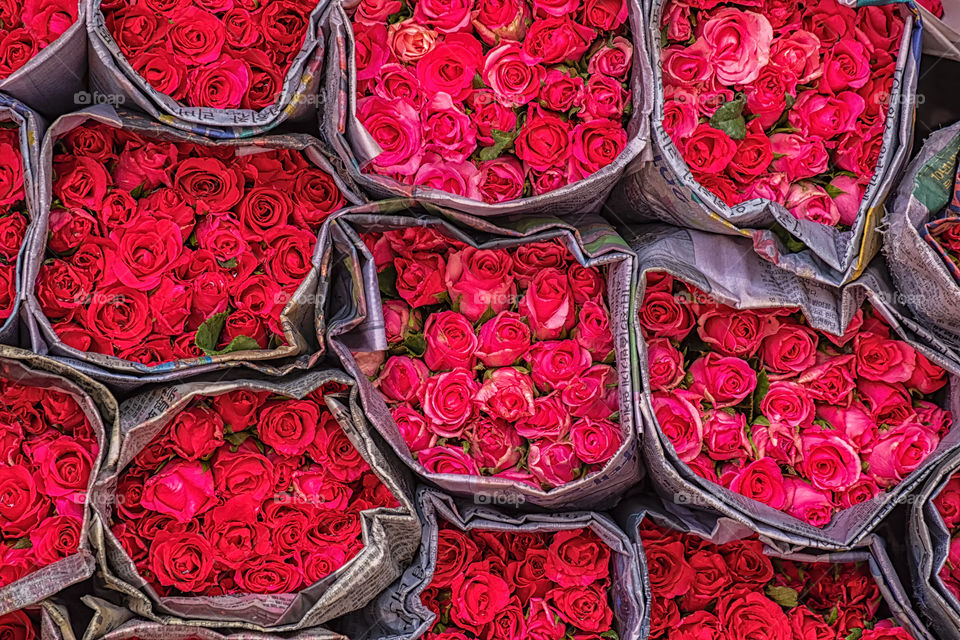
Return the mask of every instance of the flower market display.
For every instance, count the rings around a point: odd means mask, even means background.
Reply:
[[[650,640],[682,638],[715,638],[784,640],[834,638],[858,638],[862,640],[910,640],[914,637],[893,619],[867,562],[805,562],[769,557],[756,539],[744,539],[720,545],[710,543],[696,534],[678,532],[645,520],[640,526],[639,534],[647,564],[653,600],[651,604]]]
[[[616,365],[604,269],[579,265],[561,240],[524,244],[514,249],[476,249],[432,230],[410,229],[363,236],[377,263],[389,352],[375,382],[412,453],[427,472],[508,478],[548,490],[593,473],[603,467],[621,447],[624,439],[617,417],[619,412]]]
[[[626,0],[494,1],[443,3],[432,0],[377,2],[365,0],[359,3],[352,22],[357,54],[357,117],[383,151],[366,169],[406,185],[419,185],[491,204],[546,193],[589,176],[611,163],[625,148],[628,137],[626,126],[632,107],[629,79],[633,57]]]
[[[680,458],[697,475],[818,527],[828,525],[835,513],[871,499],[901,481],[924,462],[953,423],[951,412],[942,408],[947,373],[894,335],[882,317],[871,309],[859,310],[841,337],[812,329],[799,309],[783,308],[738,310],[711,302],[708,295],[662,272],[649,275],[638,319],[647,340],[652,404],[658,424]]]

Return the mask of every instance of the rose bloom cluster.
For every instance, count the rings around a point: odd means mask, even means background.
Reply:
[[[715,545],[697,536],[666,529],[646,520],[639,526],[653,597],[650,640],[701,640],[709,638],[784,640],[829,640],[857,638],[861,640],[910,640],[912,636],[889,617],[879,588],[866,563],[804,563],[771,558],[763,553],[763,545],[754,538]]]
[[[667,0],[661,13],[666,42],[661,55],[665,103],[663,124],[698,182],[731,206],[758,197],[782,204],[796,218],[844,228],[853,226],[867,185],[876,170],[904,23],[895,5],[850,8],[832,0],[746,0],[735,4],[706,0]]]
[[[69,394],[42,387],[30,386],[0,378],[0,396],[4,399],[0,412],[0,509],[0,587],[8,585],[38,569],[74,554],[81,543],[85,501],[91,472],[99,450],[92,426],[76,400]]]
[[[940,407],[947,373],[895,336],[878,312],[859,310],[841,338],[814,330],[796,308],[740,310],[710,302],[703,293],[660,272],[650,276],[638,318],[647,342],[652,406],[662,433],[672,444],[678,457],[699,476],[816,526],[827,526],[835,512],[868,500],[893,487],[918,468],[935,449],[952,424],[952,413]]]
[[[940,572],[940,577],[945,585],[956,598],[960,601],[960,473],[955,473],[933,501],[935,506],[951,536],[948,558]]]
[[[39,621],[34,621],[24,610],[19,610],[0,616],[0,638],[12,640],[37,640],[40,636],[40,626]]]
[[[310,586],[338,569],[362,549],[361,511],[399,504],[361,456],[326,406],[323,395],[337,390],[337,384],[329,384],[300,400],[249,390],[239,390],[196,400],[177,414],[119,476],[112,530],[142,575],[160,594],[206,595],[292,593]]]
[[[610,548],[589,529],[566,530],[554,533],[513,533],[490,530],[473,530],[465,533],[443,522],[438,533],[436,565],[431,583],[420,595],[424,605],[436,614],[438,620],[423,640],[558,639],[562,638],[595,639],[604,638],[616,640],[611,603]]]
[[[7,78],[27,63],[41,50],[51,43],[76,22],[78,15],[78,0],[0,0],[0,80]]]
[[[628,82],[633,53],[626,0],[421,0],[361,0],[353,18],[357,66],[357,116],[383,150],[366,169],[408,185],[420,185],[491,203],[546,193],[589,176],[611,163],[627,145],[625,125],[632,107]]]
[[[63,136],[54,155],[53,198],[46,258],[39,272],[36,289],[39,305],[62,341],[79,350],[110,355],[147,365],[243,349],[266,349],[285,344],[279,316],[311,268],[316,234],[323,220],[346,202],[331,176],[311,164],[299,150],[272,150],[240,157],[233,150],[151,138],[102,124],[87,123]]]
[[[308,29],[310,13],[317,7],[317,0],[102,0],[101,9],[107,27],[121,51],[135,71],[154,89],[185,106],[224,109],[240,108],[258,110],[275,103],[282,91],[283,83],[294,59],[303,47]]]
[[[600,269],[580,266],[560,240],[530,243],[511,249],[475,249],[426,228],[411,228],[364,236],[379,269],[389,354],[375,381],[412,453],[429,473],[496,476],[548,489],[563,485],[601,468],[622,445],[613,340],[605,300],[606,280]]]
[[[16,304],[17,288],[16,266],[28,225],[27,209],[22,158],[18,128],[6,126],[0,122],[0,325],[10,317]]]

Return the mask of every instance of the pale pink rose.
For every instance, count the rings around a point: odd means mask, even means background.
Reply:
[[[919,467],[928,456],[933,453],[939,443],[937,434],[922,426],[907,424],[885,433],[880,440],[875,443],[872,450],[866,456],[867,472],[881,487],[888,488],[894,486]]]
[[[679,390],[669,392],[654,392],[652,398],[652,407],[660,430],[673,446],[680,460],[687,462],[694,459],[700,454],[703,444],[704,428],[698,407],[692,402],[690,393]]]
[[[801,444],[799,435],[796,428],[782,423],[775,423],[768,425],[764,425],[758,422],[751,426],[751,441],[756,451],[753,457],[757,459],[769,458],[780,464],[796,467],[801,461]]]
[[[423,466],[427,473],[437,473],[461,475],[471,475],[476,476],[480,475],[476,465],[469,455],[465,453],[461,447],[447,445],[433,447],[419,451],[416,455],[417,461]]]
[[[468,427],[465,437],[470,443],[470,454],[480,469],[496,474],[513,467],[520,461],[524,448],[524,440],[509,423],[502,420],[477,419]]]
[[[847,226],[854,226],[864,194],[866,186],[863,181],[846,175],[837,175],[830,183],[831,191],[840,192],[833,196],[839,215],[839,224]]]
[[[527,462],[528,467],[532,475],[542,484],[552,488],[569,483],[575,479],[575,475],[580,466],[573,444],[568,442],[554,442],[541,440],[530,443]]]
[[[790,186],[784,205],[793,216],[800,220],[807,220],[830,226],[836,225],[840,220],[840,214],[835,202],[829,195],[826,190],[812,182],[802,181]]]
[[[419,113],[410,103],[400,100],[388,101],[375,96],[360,98],[357,103],[357,117],[381,148],[382,152],[372,160],[380,173],[395,173],[410,177],[416,173],[424,153]]]
[[[800,29],[776,38],[772,44],[770,54],[770,66],[775,68],[782,73],[791,75],[797,84],[808,84],[822,75],[822,64],[819,39],[811,32]]]
[[[477,200],[481,199],[480,188],[481,173],[471,161],[459,162],[446,162],[440,156],[432,155],[424,157],[425,162],[421,165],[413,180],[414,184],[434,189],[455,195]],[[429,158],[429,162],[425,161]]]
[[[396,58],[405,63],[414,63],[434,49],[438,36],[437,32],[417,23],[414,19],[410,18],[390,25],[388,29],[388,43]]]
[[[388,402],[412,402],[417,399],[423,382],[429,377],[430,373],[423,361],[405,356],[392,356],[387,361],[374,384],[386,398]]]
[[[808,483],[796,477],[790,477],[785,479],[787,513],[813,526],[820,527],[826,526],[830,522],[835,506],[829,494],[819,490]]]
[[[701,37],[709,51],[709,58],[719,80],[726,85],[741,84],[748,84],[756,79],[761,69],[769,62],[770,50],[773,39],[773,30],[768,20],[759,13],[724,7],[714,12],[701,29]]]
[[[477,147],[476,126],[469,116],[444,92],[437,92],[427,103],[423,112],[423,134],[426,152],[439,154],[448,162],[461,163],[467,160]]]
[[[571,425],[571,417],[568,410],[561,401],[559,391],[534,399],[534,412],[532,416],[519,420],[516,424],[516,431],[525,438],[530,439],[544,438],[550,440],[562,440],[568,435]]]
[[[704,435],[704,442],[707,454],[712,460],[731,460],[745,458],[752,452],[746,433],[746,418],[744,414],[738,412],[733,414],[720,410],[710,410],[705,413],[703,421]]]
[[[511,367],[504,367],[492,371],[477,393],[475,400],[480,410],[494,417],[510,421],[516,421],[522,418],[532,416],[534,412],[534,393],[533,384],[529,376]]]
[[[810,480],[814,487],[824,491],[842,491],[850,487],[859,479],[861,471],[861,462],[856,450],[848,441],[830,432],[808,432],[801,435],[801,447],[803,458],[802,471]]]
[[[770,136],[771,148],[775,156],[773,167],[775,171],[784,172],[791,183],[816,176],[826,171],[829,164],[829,156],[821,140],[810,140],[798,134],[792,133],[776,133]]]
[[[582,418],[573,424],[571,428],[571,438],[576,455],[583,462],[587,464],[602,464],[608,461],[620,447],[623,441],[623,436],[619,427],[608,420],[596,420],[589,418]]]
[[[633,55],[633,47],[629,40],[620,36],[615,36],[609,46],[601,47],[592,57],[588,64],[588,73],[600,73],[618,79],[625,80],[631,67]]]
[[[430,430],[427,420],[417,411],[408,404],[401,404],[391,408],[391,414],[404,440],[412,452],[415,452],[435,446],[439,437]]]

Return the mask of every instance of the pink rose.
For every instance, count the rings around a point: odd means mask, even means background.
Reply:
[[[503,39],[522,41],[526,32],[527,20],[530,16],[529,4],[520,0],[477,0],[476,8],[472,13],[472,23],[476,32],[484,42],[495,47]]]
[[[841,509],[847,509],[859,504],[870,501],[881,493],[881,489],[873,479],[865,475],[861,475],[858,480],[844,491],[839,493],[837,501]]]
[[[385,23],[389,16],[400,11],[401,7],[400,0],[361,0],[354,18],[358,22],[366,24],[370,24]]]
[[[686,372],[683,367],[684,362],[683,355],[672,344],[667,338],[656,338],[648,342],[647,349],[650,388],[654,391],[666,391],[674,388],[684,379]]]
[[[571,134],[571,157],[570,170],[571,180],[578,180],[586,178],[612,163],[620,154],[627,145],[627,133],[620,123],[606,119],[595,119],[578,123]]]
[[[704,443],[708,456],[714,460],[735,460],[747,457],[752,452],[747,436],[746,416],[738,412],[731,414],[721,410],[714,409],[707,411],[703,419]]]
[[[489,89],[479,89],[472,92],[468,98],[466,103],[472,112],[471,116],[477,128],[476,138],[481,145],[492,146],[495,142],[492,131],[509,132],[516,130],[517,115],[515,111],[504,106],[497,101]]]
[[[747,127],[747,136],[739,143],[737,151],[731,160],[727,168],[728,174],[739,183],[751,184],[759,176],[767,172],[773,159],[773,154],[769,139],[763,131],[759,120],[752,120]]]
[[[528,110],[527,119],[519,132],[515,141],[515,154],[527,167],[539,171],[544,171],[565,167],[572,154],[571,141],[573,130],[571,124],[558,116],[540,109],[539,105],[533,104]]]
[[[423,357],[427,367],[434,371],[450,370],[460,367],[473,368],[476,362],[475,353],[478,346],[478,340],[471,323],[466,317],[454,311],[445,311],[429,315],[426,322],[424,336],[426,343],[426,349]]]
[[[527,465],[536,480],[545,486],[554,487],[566,484],[573,481],[580,466],[573,444],[565,442],[541,441],[530,442],[528,454]]]
[[[441,92],[434,95],[426,105],[423,114],[423,135],[426,152],[441,154],[447,161],[459,163],[464,162],[476,150],[476,126],[471,119],[458,105],[454,103],[449,95]]]
[[[391,414],[404,440],[412,452],[415,452],[435,446],[438,439],[437,435],[431,431],[425,417],[407,404],[401,404],[391,408]]]
[[[702,394],[716,408],[730,407],[740,403],[752,394],[757,384],[757,375],[747,361],[734,357],[725,357],[713,351],[691,363],[689,372],[693,377],[693,384],[689,387],[692,392]]]
[[[592,366],[576,378],[570,381],[561,391],[561,399],[573,416],[592,418],[597,420],[609,418],[619,410],[619,405],[617,393],[618,382],[616,370],[609,366],[600,364]]]
[[[534,393],[533,384],[531,378],[512,367],[505,367],[493,370],[477,393],[475,400],[479,409],[495,418],[500,418],[512,422],[534,414]]]
[[[383,312],[387,341],[392,344],[402,342],[410,331],[422,331],[422,320],[418,313],[411,313],[410,307],[403,300],[388,300],[383,303]]]
[[[620,36],[615,36],[610,44],[595,52],[588,63],[588,74],[600,73],[624,81],[632,65],[633,47],[629,40]]]
[[[403,63],[415,63],[435,48],[438,36],[437,32],[424,26],[410,18],[389,26],[387,35],[389,46],[394,55]]]
[[[625,0],[584,0],[583,20],[586,24],[595,28],[602,32],[612,32],[625,23],[628,17],[627,4]]]
[[[815,332],[808,327],[791,322],[787,322],[780,325],[775,332],[765,337],[759,353],[764,366],[771,372],[775,374],[795,375],[814,365],[816,360],[818,338]]]
[[[474,163],[470,161],[458,162],[444,162],[438,154],[431,154],[424,157],[424,161],[414,176],[413,184],[430,188],[440,191],[476,200],[480,199],[480,186],[481,174]]]
[[[828,432],[814,432],[801,434],[801,443],[803,459],[802,468],[804,473],[811,481],[813,486],[824,491],[842,491],[853,485],[860,478],[861,468],[861,461],[855,449],[849,442],[838,436]]]
[[[839,355],[831,358],[804,371],[797,380],[800,384],[804,385],[814,398],[832,405],[841,406],[849,406],[852,399],[852,393],[856,385],[854,377],[854,355]]]
[[[826,190],[812,182],[803,181],[791,185],[786,197],[784,205],[793,216],[801,220],[807,220],[830,226],[836,225],[841,218],[835,202],[829,195]]]
[[[729,488],[733,491],[767,505],[775,509],[782,509],[787,503],[787,491],[784,478],[779,467],[776,462],[769,458],[764,458],[748,464],[733,478]]]
[[[541,64],[550,65],[579,59],[585,54],[595,37],[594,30],[585,25],[574,22],[568,14],[562,17],[550,17],[534,21],[527,32],[522,45],[522,53],[525,61],[530,65]]]
[[[866,185],[862,180],[841,174],[834,177],[830,184],[833,192],[838,192],[837,195],[832,196],[839,214],[839,224],[846,226],[854,226],[865,193]]]
[[[530,439],[544,438],[550,440],[560,440],[566,437],[571,427],[571,420],[570,413],[561,401],[559,392],[534,398],[534,412],[532,416],[519,420],[516,424],[516,430],[522,437]]]
[[[886,432],[880,440],[875,443],[872,449],[865,457],[867,472],[882,487],[886,488],[894,486],[919,467],[922,462],[934,451],[939,443],[939,439],[936,434],[921,426],[906,424]]]
[[[757,122],[764,129],[772,127],[779,119],[786,107],[786,100],[788,95],[793,96],[796,92],[795,86],[791,86],[793,77],[782,73],[779,69],[768,66],[761,70],[757,80],[745,88],[746,104],[747,112],[757,116]]]
[[[551,110],[564,113],[574,107],[580,107],[583,102],[585,85],[583,78],[571,75],[567,72],[554,68],[547,71],[543,81],[543,87],[540,92],[539,98],[542,105]]]
[[[878,426],[862,404],[858,402],[848,407],[838,407],[827,405],[820,405],[817,409],[817,418],[824,420],[858,451],[871,449],[874,442],[879,436]]]
[[[204,470],[200,462],[173,461],[164,467],[160,472],[153,475],[146,480],[140,504],[146,509],[173,516],[178,522],[187,523],[197,515],[206,511],[216,503],[216,496],[213,474]]]
[[[373,87],[374,94],[388,101],[398,99],[407,101],[418,109],[423,106],[424,98],[420,90],[419,81],[410,69],[401,64],[395,63],[389,63],[382,66],[377,80]]]
[[[400,257],[394,258],[393,265],[397,273],[396,287],[400,297],[412,307],[418,307],[437,304],[441,295],[446,292],[443,281],[445,266],[443,260],[439,255],[431,253],[413,253],[410,258]]]
[[[869,380],[888,383],[903,382],[910,380],[916,367],[916,351],[909,345],[901,340],[891,339],[875,334],[865,332],[858,334],[854,340],[854,348],[856,356],[856,363],[858,375]]]
[[[784,34],[773,41],[770,53],[770,66],[780,72],[791,75],[796,84],[808,84],[822,75],[822,63],[820,53],[820,41],[815,35],[808,31],[800,29]]]
[[[749,358],[757,351],[764,336],[764,323],[758,313],[750,310],[737,310],[724,305],[714,305],[701,311],[698,318],[698,332],[701,338],[709,347],[723,355]]]
[[[767,18],[758,13],[725,7],[716,11],[701,27],[701,36],[710,52],[709,58],[719,80],[726,85],[749,84],[757,78],[761,69],[769,62],[770,50],[773,39],[773,30]]]
[[[418,0],[414,9],[413,17],[418,23],[433,27],[442,33],[451,33],[467,29],[470,23],[471,11],[473,7],[473,0]]]
[[[713,68],[708,60],[709,53],[706,44],[702,39],[690,47],[682,46],[668,46],[661,52],[662,62],[663,81],[666,87],[688,88],[701,86],[713,77]]]
[[[813,177],[826,171],[829,164],[829,157],[821,140],[809,140],[798,134],[790,133],[776,133],[770,136],[772,150],[775,155],[773,166],[775,170],[784,172],[790,182],[796,182],[805,178]]]
[[[502,157],[481,163],[479,191],[484,202],[495,203],[509,201],[520,198],[523,192],[525,180],[525,173],[519,161],[511,157]]]
[[[590,353],[574,340],[559,340],[557,341],[546,341],[535,343],[529,351],[527,358],[531,365],[531,376],[538,389],[544,393],[554,390],[561,390],[592,365],[592,359]]]
[[[483,60],[482,45],[476,38],[465,33],[448,34],[441,43],[437,44],[417,61],[417,76],[426,95],[434,95],[440,92],[448,93],[454,101],[462,101],[471,93],[473,79],[478,70],[482,67]]]
[[[722,172],[727,166],[737,151],[737,145],[725,132],[714,128],[707,124],[700,124],[686,141],[683,147],[683,158],[694,172],[705,174],[714,174]]]
[[[610,325],[609,315],[604,306],[592,301],[587,301],[581,306],[577,323],[573,331],[573,338],[592,354],[594,360],[600,362],[605,361],[613,350],[613,338]]]
[[[680,100],[667,100],[665,104],[662,125],[666,132],[671,138],[676,146],[682,147],[681,143],[690,137],[698,126],[698,110],[691,102]]]
[[[596,420],[588,418],[582,418],[571,426],[571,438],[576,455],[583,462],[587,464],[602,464],[607,462],[621,446],[623,439],[622,432],[618,426],[607,420]]]
[[[451,301],[470,322],[477,322],[488,310],[497,313],[509,309],[516,300],[516,284],[511,272],[513,261],[509,254],[502,250],[477,249],[472,247],[468,247],[449,255],[444,277]]]
[[[819,84],[819,89],[825,92],[837,93],[846,89],[856,89],[865,85],[871,76],[870,53],[861,43],[852,38],[844,38],[826,51],[823,63],[823,71]]]
[[[519,309],[520,314],[526,317],[538,340],[554,340],[573,327],[576,322],[575,306],[566,274],[557,269],[544,269],[535,275],[520,302]]]
[[[603,304],[602,298],[606,290],[606,282],[599,268],[595,267],[589,267],[578,264],[571,264],[566,270],[573,298],[576,303],[582,305],[588,302],[595,302],[599,304]]]
[[[788,121],[790,125],[804,135],[813,138],[817,137],[826,140],[855,130],[859,118],[864,111],[866,104],[863,98],[851,91],[844,91],[835,95],[818,93],[812,90],[800,92],[789,114]]]
[[[655,416],[661,432],[672,444],[678,457],[685,462],[689,462],[699,455],[703,445],[704,427],[699,409],[692,400],[691,394],[680,390],[671,392],[654,392],[652,398],[652,404]]]
[[[770,421],[800,428],[808,426],[813,422],[815,415],[815,409],[813,400],[807,390],[797,383],[788,381],[775,381],[770,384],[769,390],[760,403],[760,410]]]
[[[419,113],[410,103],[400,100],[388,101],[374,95],[357,100],[357,117],[381,148],[383,152],[375,157],[373,162],[381,173],[395,173],[412,177],[417,171],[424,151]]]
[[[787,513],[807,523],[817,527],[826,526],[830,522],[835,506],[829,494],[815,488],[810,484],[795,477],[790,477],[785,480],[787,494]]]
[[[906,382],[906,386],[911,389],[915,389],[925,395],[931,394],[943,387],[947,382],[945,370],[939,366],[930,362],[922,353],[915,352],[916,365],[912,377]]]
[[[376,78],[382,66],[388,61],[390,52],[387,46],[388,40],[387,30],[383,24],[365,24],[359,23],[354,25],[355,47],[355,54],[357,62],[357,81],[368,81]]]
[[[453,438],[459,437],[466,423],[474,414],[474,399],[480,387],[471,371],[460,367],[449,372],[433,376],[427,379],[421,389],[421,403],[424,414],[434,426],[433,431],[442,437]]]
[[[694,319],[685,301],[667,291],[649,291],[645,296],[639,314],[639,321],[648,336],[666,338],[681,341],[687,336],[694,326]]]
[[[377,387],[389,402],[409,402],[414,401],[418,398],[423,382],[429,377],[430,373],[423,361],[405,356],[392,356],[386,362],[375,383]]]
[[[960,522],[960,475],[954,474],[947,482],[940,491],[933,499],[933,503],[947,528],[953,530]]]
[[[478,419],[471,423],[466,436],[470,444],[470,453],[479,468],[495,474],[507,469],[513,468],[521,459],[525,443],[511,424],[502,420],[496,420]]]
[[[421,450],[416,453],[417,461],[422,465],[427,473],[466,475],[476,476],[480,475],[475,463],[461,448],[450,445],[445,445]]]
[[[625,90],[619,80],[600,74],[594,74],[589,77],[584,94],[582,117],[586,119],[608,119],[621,120],[625,108],[630,99],[630,92]]]
[[[519,314],[508,311],[502,311],[481,326],[479,334],[479,344],[475,354],[487,367],[502,367],[514,364],[527,352],[531,343],[531,330]]]
[[[522,60],[522,49],[520,43],[508,41],[491,50],[487,55],[482,72],[483,81],[493,92],[497,99],[503,106],[511,108],[522,106],[536,99],[540,92],[546,71],[543,66],[537,64],[531,65]]]

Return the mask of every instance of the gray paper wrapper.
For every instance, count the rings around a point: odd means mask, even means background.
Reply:
[[[847,551],[823,551],[781,548],[761,535],[761,541],[766,544],[764,553],[770,557],[799,562],[813,563],[817,562],[840,563],[866,562],[894,619],[911,634],[914,640],[934,640],[912,608],[910,601],[888,556],[882,539],[874,535],[866,536],[855,549]],[[645,557],[638,527],[646,517],[660,525],[679,531],[696,535],[715,544],[721,544],[749,537],[758,532],[739,522],[647,497],[633,497],[617,508],[614,517],[637,547],[643,566],[644,590],[649,601],[650,586],[647,577]]]
[[[89,538],[93,515],[92,496],[101,462],[109,455],[108,450],[113,444],[111,438],[117,426],[117,403],[104,386],[51,359],[11,347],[0,346],[0,377],[24,384],[64,392],[74,398],[90,423],[100,449],[92,465],[81,532],[81,543],[76,553],[39,569],[0,589],[0,616],[33,605],[72,585],[86,579],[94,573],[94,557]]]
[[[598,211],[612,188],[634,160],[649,160],[650,125],[649,118],[653,105],[650,62],[646,55],[645,28],[640,0],[627,0],[634,52],[630,84],[634,112],[627,126],[628,144],[614,162],[585,179],[546,194],[493,204],[478,201],[425,187],[404,185],[388,177],[365,173],[361,171],[382,149],[356,117],[356,65],[353,30],[344,5],[357,4],[348,0],[332,0],[323,21],[323,28],[328,44],[324,82],[321,96],[323,104],[319,111],[321,136],[334,150],[352,179],[375,198],[412,198],[481,217],[518,214],[563,215]]]
[[[960,325],[956,322],[960,311],[960,286],[939,255],[924,238],[925,225],[938,215],[954,196],[955,180],[960,152],[960,122],[931,134],[924,143],[923,147],[907,168],[887,209],[883,250],[898,290],[911,311],[945,343],[955,350],[960,350]]]
[[[661,66],[660,26],[663,0],[651,0],[647,37],[653,72],[654,103],[651,130],[654,159],[626,176],[613,191],[607,207],[617,218],[626,222],[663,221],[674,225],[728,235],[741,235],[752,239],[757,253],[782,268],[802,276],[838,286],[855,279],[866,267],[879,248],[879,239],[875,231],[883,212],[883,204],[910,153],[914,125],[915,95],[920,53],[920,30],[914,28],[916,18],[905,8],[906,21],[890,98],[890,107],[883,136],[883,145],[876,171],[871,179],[852,229],[842,232],[832,227],[813,222],[797,220],[781,205],[762,199],[754,199],[732,207],[695,181],[689,167],[663,127],[664,100]],[[796,253],[790,252],[771,229],[778,225],[808,248]]]
[[[949,375],[947,408],[960,417],[960,360],[910,317],[892,286],[882,260],[876,260],[858,281],[839,290],[789,273],[755,255],[749,241],[659,225],[638,226],[628,240],[638,253],[639,279],[636,296],[639,305],[643,298],[647,271],[664,271],[701,289],[712,301],[740,309],[780,307],[800,307],[812,328],[840,336],[861,304],[869,302],[889,323],[893,331],[930,360],[947,369]],[[960,430],[955,423],[926,461],[893,489],[870,500],[835,514],[829,525],[819,528],[697,476],[677,455],[672,445],[659,429],[650,403],[646,345],[636,324],[644,397],[641,405],[646,431],[642,440],[648,474],[659,492],[676,502],[709,508],[768,537],[802,547],[839,548],[856,545],[900,502],[910,499],[909,493],[930,471],[937,461],[960,445]]]
[[[952,475],[960,471],[960,451],[955,451],[938,465],[925,484],[914,497],[907,528],[908,540],[908,554],[914,593],[920,614],[930,622],[931,629],[943,640],[960,640],[960,603],[946,587],[939,575],[948,558],[951,538],[950,533],[932,501],[941,491]]]
[[[611,549],[611,591],[615,628],[621,640],[639,640],[643,639],[649,592],[643,589],[642,569],[638,561],[637,549],[607,515],[589,512],[573,512],[542,514],[511,514],[459,501],[427,487],[420,487],[417,494],[417,508],[423,523],[423,537],[419,553],[403,576],[359,614],[344,623],[345,631],[352,640],[417,640],[430,630],[435,620],[435,615],[421,603],[420,595],[430,584],[435,570],[439,521],[443,519],[462,531],[491,530],[517,533],[552,532],[572,529],[589,528]]]
[[[50,118],[75,110],[77,103],[86,99],[86,76],[88,68],[87,53],[86,0],[78,0],[78,19],[58,38],[36,54],[28,63],[0,82],[0,92],[16,98],[31,106]]]
[[[601,508],[614,504],[626,490],[641,478],[634,404],[636,378],[629,324],[636,311],[632,289],[634,262],[627,246],[611,227],[596,216],[587,216],[574,226],[556,218],[523,216],[499,222],[499,227],[478,219],[485,233],[466,232],[430,214],[443,212],[429,205],[426,209],[410,209],[416,205],[409,200],[393,200],[346,209],[330,218],[321,230],[318,251],[323,260],[321,270],[326,275],[319,289],[318,303],[323,313],[317,331],[326,336],[332,353],[339,357],[348,372],[356,378],[366,416],[403,461],[419,475],[451,494],[467,497],[484,495],[493,503],[552,509]],[[381,395],[358,366],[352,352],[371,352],[387,350],[380,294],[375,263],[359,234],[414,226],[430,226],[451,237],[478,248],[504,248],[552,238],[562,238],[574,257],[584,266],[607,266],[607,300],[610,312],[619,381],[620,423],[624,437],[623,445],[600,471],[548,491],[503,478],[428,473],[412,454]]]
[[[46,124],[41,116],[19,101],[0,94],[0,123],[15,123],[18,127],[23,174],[27,217],[31,222],[37,218],[40,210],[37,176],[41,142]],[[20,346],[23,338],[21,311],[23,296],[23,276],[32,223],[26,233],[18,258],[16,269],[16,296],[15,305],[11,314],[6,320],[0,323],[0,344]]]
[[[219,109],[185,106],[153,88],[133,68],[121,51],[105,23],[100,0],[82,0],[87,6],[88,19],[91,102],[126,106],[139,109],[166,125],[201,135],[219,139],[244,138],[265,132],[288,120],[313,120],[317,109],[316,95],[319,87],[324,50],[320,22],[327,0],[320,0],[309,16],[309,24],[304,43],[288,70],[275,103],[258,111],[247,109]]]
[[[113,386],[127,389],[151,382],[170,382],[192,375],[241,366],[269,375],[282,375],[291,371],[313,367],[322,353],[323,345],[315,340],[315,291],[319,280],[318,253],[313,254],[314,267],[286,305],[280,319],[287,345],[273,349],[240,351],[226,354],[148,365],[92,352],[81,352],[63,343],[43,313],[34,293],[38,272],[45,257],[50,207],[52,202],[53,154],[58,138],[88,120],[96,121],[158,139],[184,141],[205,145],[233,147],[240,153],[255,153],[263,149],[294,149],[303,151],[309,160],[332,176],[348,201],[358,203],[362,200],[341,180],[320,149],[318,139],[302,134],[270,136],[248,140],[213,141],[161,125],[127,111],[119,112],[104,104],[62,117],[52,124],[42,147],[38,181],[40,212],[33,224],[24,258],[24,315],[32,350],[61,358],[75,368]]]
[[[277,380],[201,380],[173,386],[161,386],[121,403],[117,442],[121,443],[106,461],[95,488],[95,521],[91,534],[105,585],[125,596],[129,609],[139,616],[162,624],[244,629],[261,632],[286,632],[312,627],[362,607],[400,575],[414,554],[420,535],[420,525],[414,513],[412,485],[407,471],[389,452],[369,426],[358,409],[356,385],[350,377],[336,370],[324,370]],[[239,388],[258,390],[300,399],[331,380],[350,386],[346,397],[327,396],[327,405],[353,444],[401,505],[396,508],[377,508],[361,512],[363,549],[340,569],[297,594],[160,597],[142,577],[110,529],[116,485],[121,472],[194,397],[218,395]]]

